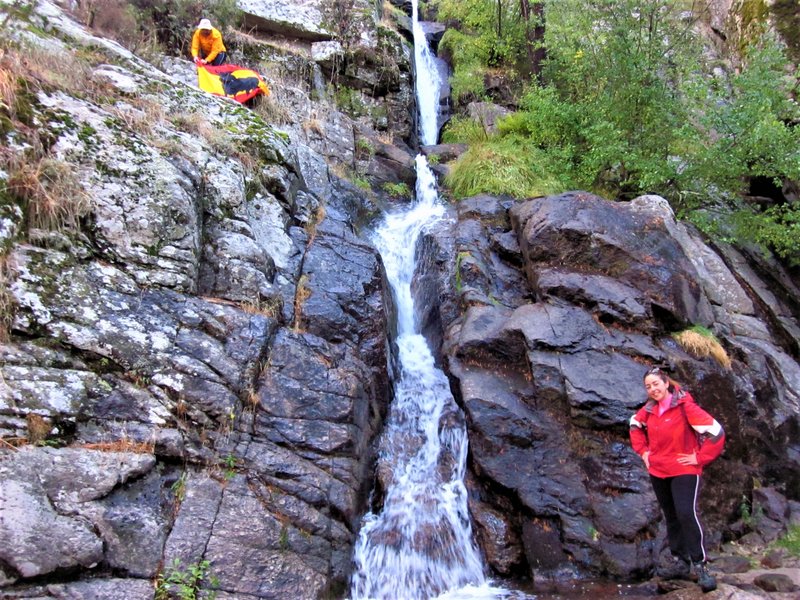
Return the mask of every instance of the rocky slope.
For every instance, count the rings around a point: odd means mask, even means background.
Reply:
[[[13,318],[1,351],[0,434],[3,439],[0,485],[0,582],[5,597],[153,598],[156,576],[184,575],[193,568],[218,581],[219,597],[315,597],[341,589],[348,575],[352,540],[371,484],[371,446],[389,400],[388,331],[392,310],[378,254],[356,234],[355,223],[373,208],[365,193],[328,172],[323,155],[268,126],[253,111],[178,82],[192,77],[189,62],[162,72],[113,43],[86,32],[53,3],[39,2],[35,13],[12,22],[18,46],[6,47],[3,73],[30,78],[19,90],[4,133],[3,270]],[[62,199],[75,213],[53,231],[28,221],[37,197],[28,198],[26,217],[18,206],[22,176],[42,165],[59,167]],[[76,73],[77,80],[60,80],[61,69]],[[72,192],[85,201],[80,206],[66,202]],[[45,138],[41,149],[31,153],[31,141]],[[342,144],[354,155],[352,134]]]
[[[156,585],[196,575],[192,588],[216,588],[221,599],[343,597],[353,542],[373,481],[373,444],[390,400],[392,305],[380,258],[364,234],[397,183],[413,184],[414,115],[409,43],[394,28],[371,21],[356,59],[335,71],[337,48],[312,15],[320,6],[306,1],[291,17],[248,6],[253,34],[231,37],[233,58],[263,65],[276,98],[255,112],[194,89],[191,63],[170,58],[157,68],[76,24],[58,5],[42,0],[32,16],[20,15],[10,28],[20,46],[4,47],[0,74],[28,77],[11,104],[4,101],[0,272],[6,285],[0,298],[9,315],[0,368],[0,596],[12,598],[153,598]],[[708,245],[678,222],[660,198],[646,197],[621,205],[578,192],[523,202],[481,196],[461,202],[422,243],[415,292],[423,329],[449,374],[470,429],[470,509],[490,573],[514,580],[647,579],[663,543],[655,502],[640,463],[626,443],[626,419],[640,401],[643,364],[667,365],[725,425],[730,440],[724,457],[710,469],[702,501],[716,556],[735,554],[732,540],[757,549],[776,539],[798,515],[799,294],[788,273],[756,254]],[[72,210],[52,227],[31,217],[31,200],[23,201],[22,174],[52,174]],[[730,369],[687,353],[670,335],[692,324],[711,325],[733,360]],[[331,77],[351,91],[347,113],[325,98]],[[771,567],[795,565],[775,555]],[[718,598],[743,593],[722,586]],[[740,590],[751,582],[731,575]]]

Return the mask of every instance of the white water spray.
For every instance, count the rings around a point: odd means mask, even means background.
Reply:
[[[425,339],[416,330],[411,289],[417,240],[424,229],[444,216],[444,208],[438,198],[435,179],[422,155],[416,158],[417,170],[416,200],[407,210],[387,215],[374,236],[374,241],[383,258],[388,278],[396,298],[398,318],[398,357],[401,374],[395,383],[395,396],[380,443],[377,469],[385,494],[380,512],[365,515],[354,552],[355,567],[350,590],[352,600],[426,600],[432,598],[499,598],[485,582],[481,560],[473,541],[467,505],[467,493],[463,482],[467,452],[467,438],[463,415],[453,399],[446,375],[434,365],[434,359]],[[417,19],[417,1],[413,0],[413,16],[418,100],[420,115],[420,135],[423,144],[435,144],[438,136],[439,83],[433,56]]]
[[[417,156],[417,201],[408,211],[388,215],[374,237],[385,264],[387,275],[397,299],[398,325],[397,347],[401,374],[395,385],[395,395],[381,440],[378,471],[385,487],[385,497],[380,514],[369,513],[365,516],[354,553],[355,569],[351,590],[352,599],[407,600],[427,599],[470,584],[480,585],[484,579],[480,558],[473,543],[463,480],[467,453],[467,439],[462,415],[452,397],[446,375],[434,366],[434,359],[423,336],[415,331],[414,308],[411,289],[416,241],[427,225],[441,218],[445,209],[438,201],[434,178],[422,156]]]
[[[415,84],[420,125],[419,127],[421,144],[426,145],[436,144],[438,140],[438,120],[441,83],[439,77],[434,57],[418,19],[418,0],[412,0],[412,27],[413,33],[416,75]]]

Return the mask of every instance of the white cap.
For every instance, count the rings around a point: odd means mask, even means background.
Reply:
[[[200,23],[198,24],[197,29],[211,30],[213,28],[209,19],[201,19]]]

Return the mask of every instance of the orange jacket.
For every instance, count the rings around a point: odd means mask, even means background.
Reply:
[[[650,399],[630,420],[630,437],[634,451],[641,456],[644,452],[649,451],[649,474],[663,478],[687,474],[700,475],[704,467],[718,457],[723,449],[725,436],[721,425],[710,415],[696,404],[691,395],[683,390],[675,390],[669,407],[662,415],[658,415],[657,404]],[[697,465],[682,465],[677,460],[678,454],[690,454],[696,452]]]
[[[204,59],[209,62],[213,61],[220,52],[226,52],[221,33],[216,28],[212,28],[210,35],[203,35],[200,29],[196,29],[193,35],[191,49],[191,53],[193,58],[199,57]]]

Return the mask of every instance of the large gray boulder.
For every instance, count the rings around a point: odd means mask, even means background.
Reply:
[[[414,289],[424,330],[450,374],[468,425],[472,469],[470,505],[479,542],[494,572],[505,575],[636,578],[649,574],[663,547],[665,534],[646,473],[627,440],[628,419],[644,400],[641,379],[647,364],[667,367],[724,426],[729,435],[725,455],[706,471],[713,484],[701,495],[710,548],[726,535],[753,478],[796,487],[797,445],[790,432],[798,428],[797,361],[792,356],[797,313],[786,300],[794,289],[789,278],[772,262],[770,277],[784,282],[784,288],[765,286],[759,261],[726,248],[715,250],[690,228],[676,221],[665,199],[647,195],[630,202],[612,202],[581,192],[520,202],[480,195],[460,202],[452,225],[440,224],[424,238]],[[730,370],[711,358],[692,356],[670,335],[695,323],[712,327],[733,360]],[[768,520],[758,535],[774,535],[776,519]],[[755,422],[741,415],[761,414]]]
[[[28,448],[0,456],[0,559],[22,578],[36,577],[78,567],[90,569],[113,556],[120,558],[123,554],[128,558],[121,567],[143,577],[154,577],[159,557],[147,552],[167,535],[164,511],[151,504],[149,496],[128,497],[123,510],[136,519],[136,527],[131,531],[137,539],[124,536],[119,512],[115,511],[112,491],[152,470],[156,461],[153,455],[71,449]]]
[[[321,0],[297,0],[290,3],[275,2],[260,0],[237,0],[237,5],[245,13],[244,26],[250,28],[282,35],[315,41],[332,39],[333,34],[322,25]]]

